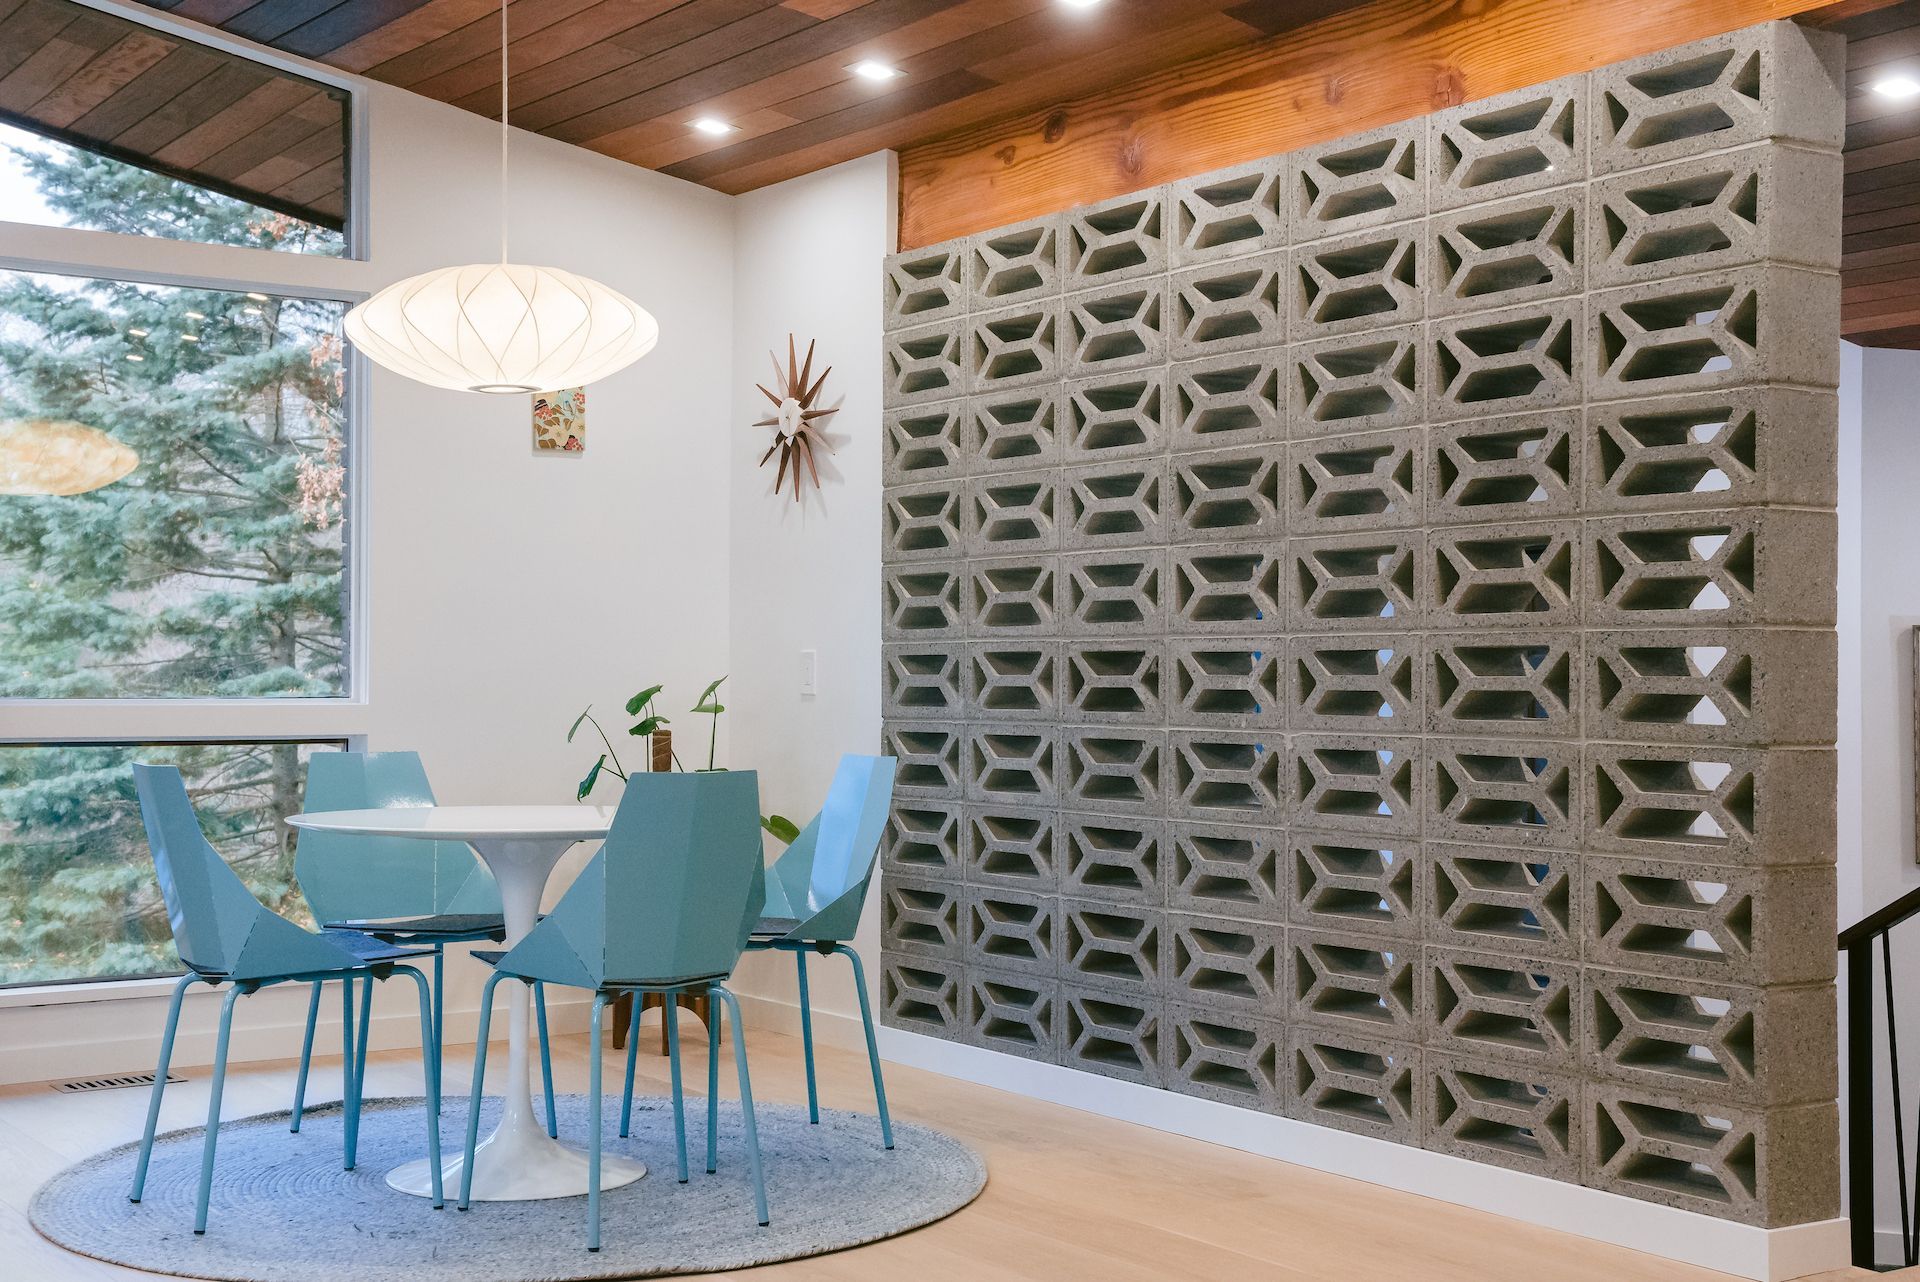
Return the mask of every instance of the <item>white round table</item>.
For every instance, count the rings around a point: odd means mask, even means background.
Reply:
[[[287,823],[301,830],[467,842],[486,863],[499,886],[504,914],[506,947],[519,943],[536,924],[545,883],[558,860],[576,842],[605,837],[614,808],[577,805],[490,805],[377,809],[307,813],[288,817]],[[507,979],[511,992],[508,1072],[503,1116],[493,1132],[477,1146],[472,1191],[474,1200],[526,1200],[582,1195],[588,1191],[587,1154],[550,1138],[531,1100],[530,987]],[[425,1158],[398,1167],[386,1177],[391,1188],[419,1196],[431,1195],[430,1173]],[[643,1163],[606,1155],[602,1160],[601,1189],[611,1189],[636,1181],[647,1173]],[[443,1180],[451,1198],[462,1176],[463,1153],[443,1161]]]

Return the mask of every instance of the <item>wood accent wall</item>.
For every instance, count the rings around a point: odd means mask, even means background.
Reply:
[[[1762,22],[1826,10],[1858,15],[1892,0],[1654,0],[1378,0],[1267,40],[1181,64],[1149,77],[905,148],[900,152],[900,245],[912,248],[1338,137]]]

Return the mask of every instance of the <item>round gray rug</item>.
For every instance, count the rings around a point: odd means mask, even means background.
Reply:
[[[365,1282],[564,1282],[726,1270],[826,1253],[892,1236],[947,1216],[972,1201],[986,1184],[985,1164],[973,1150],[937,1130],[895,1122],[896,1149],[883,1151],[876,1117],[822,1109],[820,1125],[808,1124],[805,1108],[763,1103],[756,1110],[772,1224],[756,1225],[739,1108],[721,1104],[717,1175],[704,1173],[704,1100],[687,1099],[690,1183],[677,1183],[671,1107],[667,1099],[635,1098],[631,1139],[618,1139],[618,1096],[605,1101],[604,1152],[641,1158],[650,1170],[643,1180],[602,1194],[603,1248],[597,1255],[585,1251],[585,1196],[526,1202],[476,1202],[466,1214],[455,1211],[453,1187],[445,1211],[386,1187],[385,1172],[422,1154],[419,1099],[368,1101],[363,1112],[356,1171],[341,1170],[343,1114],[338,1103],[306,1111],[300,1134],[289,1134],[285,1111],[222,1123],[207,1235],[195,1237],[192,1224],[203,1131],[196,1127],[157,1138],[142,1204],[125,1197],[138,1145],[122,1145],[61,1172],[36,1191],[30,1221],[47,1239],[86,1256],[151,1271],[228,1282],[304,1282],[323,1277]],[[559,1099],[560,1135],[568,1143],[584,1141],[587,1112],[584,1096]],[[446,1099],[442,1133],[449,1146],[464,1135],[465,1101]],[[491,1129],[500,1101],[483,1103],[481,1134]]]

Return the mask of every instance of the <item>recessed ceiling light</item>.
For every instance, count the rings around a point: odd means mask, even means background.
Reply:
[[[691,121],[691,127],[697,131],[710,136],[722,136],[736,131],[736,127],[724,121],[711,117],[701,117]]]
[[[1104,2],[1102,0],[1061,0],[1061,3],[1069,7],[1084,9],[1090,9]]]
[[[131,336],[138,337],[144,337],[148,336],[150,332],[148,329],[139,327],[132,327],[127,331]]]
[[[1898,100],[1910,99],[1920,95],[1920,81],[1911,76],[1900,74],[1885,77],[1870,84],[1871,91],[1885,97]]]
[[[201,341],[200,336],[196,334],[183,334],[179,336],[182,342],[197,343]]]
[[[876,82],[885,82],[899,77],[904,74],[896,68],[887,64],[869,59],[857,63],[849,68],[852,73],[863,79]]]
[[[246,297],[255,301],[260,302],[268,301],[268,297],[266,294],[257,292],[247,292]]]
[[[125,355],[125,360],[129,362],[139,363],[144,361],[144,357],[138,354],[130,353]]]

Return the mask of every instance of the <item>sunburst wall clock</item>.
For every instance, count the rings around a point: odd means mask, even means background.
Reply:
[[[818,428],[821,421],[837,412],[837,407],[820,407],[819,397],[831,367],[824,368],[817,379],[811,373],[815,350],[815,341],[810,341],[804,361],[796,361],[796,341],[790,333],[787,360],[783,368],[776,352],[769,352],[775,372],[773,383],[780,392],[755,384],[775,408],[773,416],[757,421],[753,426],[774,428],[774,440],[759,462],[761,467],[778,455],[775,493],[784,490],[790,472],[793,499],[798,503],[802,498],[802,462],[816,490],[820,485],[815,453],[830,448]]]

